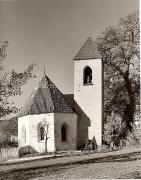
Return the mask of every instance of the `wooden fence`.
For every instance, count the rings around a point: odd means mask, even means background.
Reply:
[[[13,147],[9,148],[0,148],[0,163],[6,161],[10,159],[14,159],[18,158],[18,147]]]

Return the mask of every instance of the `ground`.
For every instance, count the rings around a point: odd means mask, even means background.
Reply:
[[[108,179],[112,178],[113,179],[120,178],[124,179],[125,178],[141,178],[141,152],[127,153],[121,154],[123,153],[117,152],[109,152],[111,153],[99,154],[94,154],[78,156],[60,157],[59,157],[52,159],[41,159],[37,161],[27,162],[11,165],[0,166],[0,180],[14,180],[37,179],[56,179],[60,178],[71,179],[69,178],[78,179],[76,178],[83,179],[87,179],[91,178],[96,179]]]

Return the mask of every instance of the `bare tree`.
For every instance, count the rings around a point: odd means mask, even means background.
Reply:
[[[19,95],[23,94],[22,93],[22,86],[26,84],[28,80],[36,76],[32,75],[32,71],[34,67],[34,64],[29,65],[25,71],[20,73],[18,73],[14,70],[11,70],[11,72],[6,72],[4,68],[4,62],[6,59],[7,54],[6,53],[7,48],[9,43],[5,41],[0,47],[0,118],[14,112],[17,112],[18,110],[18,108],[13,105],[15,104],[11,104],[9,101],[9,97]]]
[[[42,123],[42,127],[44,128],[43,135],[44,133],[45,145],[45,152],[48,152],[47,147],[47,143],[49,138],[48,133],[49,135],[49,124],[45,119]]]

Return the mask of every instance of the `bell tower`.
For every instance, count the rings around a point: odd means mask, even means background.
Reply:
[[[80,50],[77,54],[74,59],[74,98],[77,103],[89,118],[90,120],[90,125],[88,128],[88,138],[92,140],[93,136],[94,136],[98,145],[102,145],[102,130],[103,110],[103,69],[102,60],[100,55],[97,49],[96,45],[91,37],[88,37],[84,44]]]

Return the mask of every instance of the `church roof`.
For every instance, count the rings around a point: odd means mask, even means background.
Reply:
[[[75,113],[77,114],[79,122],[81,120],[82,121],[83,119],[83,123],[88,124],[86,125],[90,126],[90,119],[89,118],[85,113],[80,107],[77,103],[74,98],[74,94],[65,94],[64,96],[66,100],[69,104]]]
[[[84,44],[81,48],[80,50],[75,57],[74,60],[81,60],[92,59],[96,59],[101,58],[101,56],[97,48],[97,46],[95,42],[93,41],[92,37],[88,37]]]
[[[63,95],[58,89],[46,75],[44,75],[39,84],[39,87],[32,93],[24,107],[19,114],[19,117],[22,116],[30,114],[30,115],[37,114],[48,113],[59,112],[66,113],[73,112],[73,111],[70,105],[68,104]]]

